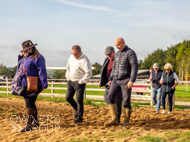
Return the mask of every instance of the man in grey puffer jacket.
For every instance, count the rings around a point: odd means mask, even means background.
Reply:
[[[129,121],[131,113],[131,92],[134,81],[135,82],[138,70],[138,65],[136,53],[126,45],[124,39],[122,38],[117,38],[115,41],[115,45],[118,49],[119,50],[115,55],[115,57],[113,67],[111,74],[111,80],[108,82],[111,83],[110,90],[108,96],[108,106],[112,116],[112,120],[108,122],[104,123],[105,126],[118,125],[117,110],[117,106],[115,100],[115,98],[117,94],[120,90],[122,91],[123,99],[123,105],[125,109],[124,116],[124,121],[123,126],[129,126]]]

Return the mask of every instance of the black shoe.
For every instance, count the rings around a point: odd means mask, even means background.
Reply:
[[[74,121],[73,122],[74,124],[78,123],[82,123],[83,119],[82,118],[78,118]]]
[[[77,114],[76,111],[73,117],[73,118],[77,118]]]
[[[25,132],[33,130],[32,129],[32,127],[27,125],[19,132]]]

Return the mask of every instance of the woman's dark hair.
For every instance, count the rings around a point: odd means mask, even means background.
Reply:
[[[29,57],[32,58],[37,59],[37,58],[40,54],[38,50],[37,51],[36,47],[33,47],[32,49],[34,54],[33,54]]]

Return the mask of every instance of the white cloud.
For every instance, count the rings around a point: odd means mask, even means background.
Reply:
[[[117,10],[115,9],[103,6],[93,5],[81,4],[77,2],[73,2],[66,0],[54,0],[63,4],[64,4],[76,7],[84,8],[88,9],[97,10],[106,11],[113,12],[117,12]]]
[[[189,33],[181,32],[178,31],[176,32],[171,33],[171,36],[175,39],[183,40],[187,40],[190,39],[190,34]]]

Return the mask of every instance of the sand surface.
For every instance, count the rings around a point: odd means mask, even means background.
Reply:
[[[166,138],[165,131],[182,133],[183,132],[190,132],[190,110],[174,110],[172,114],[168,115],[169,114],[164,115],[155,113],[155,108],[144,107],[133,109],[130,122],[130,128],[125,128],[120,125],[118,126],[104,127],[104,122],[110,119],[110,114],[107,106],[102,106],[98,108],[93,106],[85,105],[84,110],[84,119],[83,123],[79,124],[72,124],[73,120],[73,115],[74,111],[68,103],[58,103],[41,101],[37,101],[36,103],[38,110],[40,125],[40,127],[36,128],[30,132],[23,132],[25,133],[17,132],[22,127],[24,127],[26,122],[24,117],[25,115],[25,104],[24,99],[12,98],[0,98],[0,129],[1,127],[0,140],[1,142],[30,141],[40,142],[55,141],[59,142],[60,141],[113,141],[138,141],[139,137],[148,135],[157,137]],[[123,122],[123,114],[122,112],[121,121],[121,125]]]

